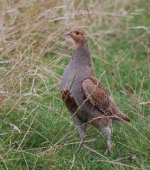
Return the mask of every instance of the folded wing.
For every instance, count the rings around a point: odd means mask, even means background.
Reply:
[[[115,119],[122,119],[126,121],[130,121],[129,120],[128,116],[127,116],[119,110],[119,109],[116,105],[114,101],[111,99],[110,98],[102,85],[93,75],[82,82],[82,87],[86,97],[92,106],[93,107],[99,111],[100,111],[101,114],[105,116],[109,116]]]

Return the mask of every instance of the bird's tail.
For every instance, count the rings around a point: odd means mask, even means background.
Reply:
[[[125,121],[130,122],[130,121],[129,117],[125,114],[123,112],[119,111],[120,112],[116,114],[115,118],[118,120],[124,120]]]
[[[112,104],[111,102],[111,108],[113,112],[114,118],[116,120],[123,120],[129,122],[130,122],[130,120],[128,116],[122,112],[120,110],[117,106],[113,100],[111,100]]]

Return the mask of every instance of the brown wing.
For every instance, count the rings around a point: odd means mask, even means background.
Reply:
[[[82,82],[82,87],[84,91],[86,96],[92,105],[94,107],[98,109],[103,113],[105,114],[107,114],[105,113],[110,114],[109,112],[109,108],[110,104],[109,98],[103,86],[98,81],[94,76],[91,76],[91,77],[87,79]]]
[[[84,91],[85,95],[88,99],[92,106],[93,107],[98,110],[106,116],[111,116],[113,118],[118,119],[122,119],[126,121],[129,121],[129,118],[125,114],[121,112],[115,103],[108,95],[101,83],[99,83],[97,79],[93,76],[91,76],[82,82],[82,87]]]

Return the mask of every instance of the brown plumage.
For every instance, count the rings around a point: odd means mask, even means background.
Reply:
[[[92,105],[92,107],[93,107],[103,113],[104,116],[109,116],[115,119],[122,119],[126,121],[129,121],[129,118],[119,110],[112,99],[110,99],[104,88],[100,82],[93,76],[90,77],[82,82],[82,86],[85,94],[89,101]]]
[[[80,135],[81,140],[82,142],[86,135],[86,125],[91,124],[100,130],[105,134],[107,142],[107,147],[110,152],[112,146],[111,141],[111,130],[110,125],[111,127],[112,120],[120,120],[129,121],[128,116],[121,112],[115,103],[110,97],[104,88],[102,84],[98,81],[94,75],[91,64],[91,58],[88,46],[86,40],[86,36],[85,32],[79,29],[75,29],[67,34],[74,40],[75,48],[71,59],[65,70],[61,80],[61,90],[62,98],[68,109],[73,115],[73,119],[76,126]]]

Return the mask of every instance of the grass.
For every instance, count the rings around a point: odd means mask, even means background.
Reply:
[[[44,0],[40,1],[36,0],[22,1],[24,0],[12,1],[1,0],[0,11],[1,20],[0,31],[0,118],[0,169],[24,169],[46,170],[57,169],[87,169],[92,170],[129,169],[140,169],[145,170],[150,168],[150,97],[150,22],[149,2],[145,0],[111,1],[106,0],[104,1],[76,1],[74,4],[70,1]],[[72,122],[71,117],[61,100],[59,89],[60,78],[66,65],[70,58],[72,51],[72,44],[65,39],[65,33],[73,27],[80,27],[84,29],[88,32],[88,42],[91,49],[94,69],[97,76],[106,87],[107,91],[113,96],[121,109],[130,116],[131,123],[114,123],[112,128],[113,130],[113,152],[110,154],[104,154],[106,147],[105,141],[103,136],[99,134],[97,130],[89,126],[88,131],[88,135],[86,143],[79,153],[77,152],[79,145],[79,136]]]

